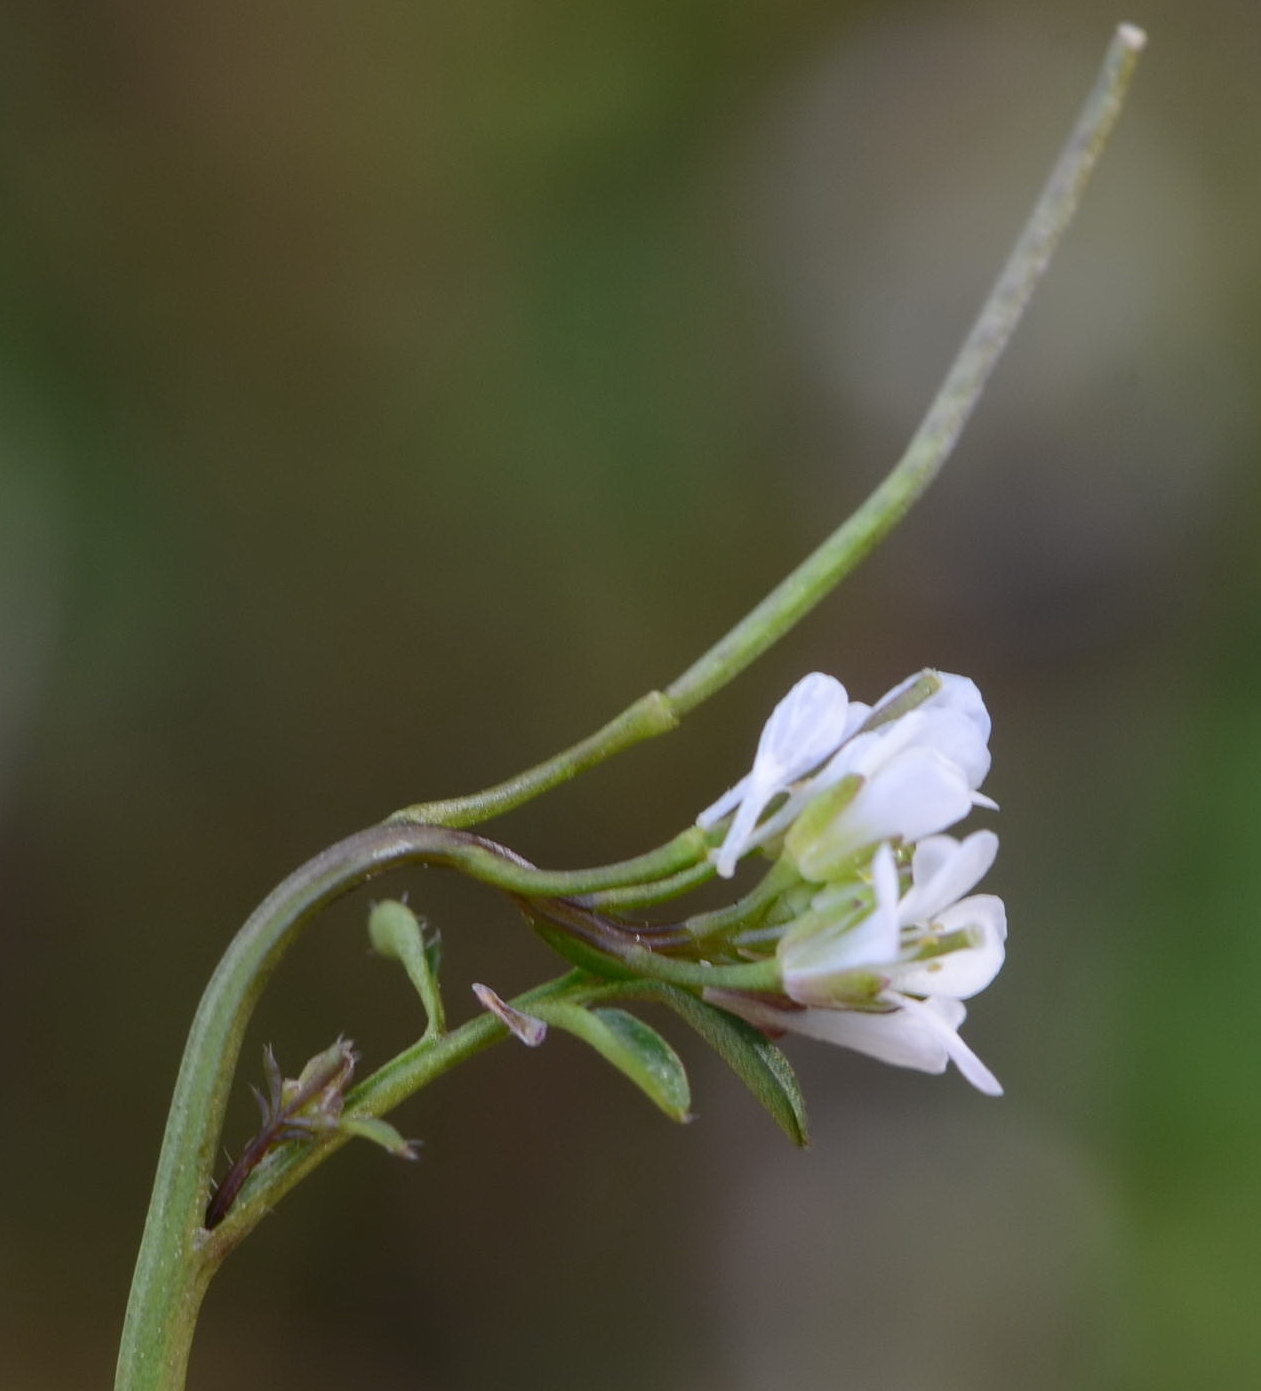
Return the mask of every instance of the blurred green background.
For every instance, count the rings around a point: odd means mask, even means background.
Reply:
[[[6,1076],[0,1264],[0,1381],[17,1391],[106,1386],[170,1086],[199,991],[234,928],[273,883],[319,847],[409,801],[476,789],[554,751],[683,668],[854,505],[899,452],[1038,188],[1118,19],[1152,33],[1131,105],[1071,238],[946,476],[893,540],[779,649],[678,731],[494,826],[494,833],[547,866],[619,859],[667,839],[744,767],[768,707],[806,669],[832,670],[866,699],[926,663],[974,675],[991,703],[1003,853],[993,879],[1014,925],[1008,970],[973,1010],[968,1036],[1009,1089],[1004,1101],[802,1041],[794,1049],[814,1111],[816,1146],[796,1154],[722,1067],[661,1020],[692,1064],[697,1123],[674,1129],[573,1041],[498,1049],[413,1101],[396,1119],[426,1146],[415,1168],[356,1146],[297,1191],[229,1264],[208,1296],[189,1385],[397,1391],[658,1386],[670,1391],[1240,1388],[1261,1384],[1257,1226],[1261,1216],[1261,1030],[1245,984],[1261,953],[1261,645],[1257,572],[1261,8],[1218,0],[1114,13],[1096,5],[733,0],[204,6],[13,0],[0,14],[0,1027]],[[226,1143],[244,1142],[263,1041],[291,1068],[345,1030],[373,1067],[414,1037],[418,1012],[402,975],[366,953],[363,894],[322,919],[285,966],[253,1026]],[[508,994],[553,969],[508,906],[436,872],[393,878],[445,933],[449,1005],[462,1017],[476,978]]]

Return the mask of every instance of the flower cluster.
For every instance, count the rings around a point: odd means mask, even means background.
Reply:
[[[996,806],[978,791],[989,769],[989,716],[976,685],[964,677],[926,671],[894,688],[873,707],[851,701],[839,681],[817,672],[805,677],[777,706],[763,730],[751,772],[697,818],[706,831],[731,818],[714,858],[719,874],[730,877],[742,856],[757,848],[778,848],[784,885],[762,924],[733,941],[751,954],[773,942],[782,980],[782,995],[769,997],[710,990],[712,1001],[769,1031],[789,1030],[850,1047],[897,1065],[940,1073],[951,1060],[971,1083],[986,1094],[1001,1094],[997,1080],[959,1036],[966,1000],[990,983],[1003,963],[1006,921],[1000,898],[969,893],[993,864],[999,840],[988,830],[958,840],[943,833],[977,806]]]

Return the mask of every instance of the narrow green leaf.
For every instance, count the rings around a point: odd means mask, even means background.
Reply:
[[[407,1141],[394,1126],[381,1118],[361,1116],[342,1116],[339,1128],[347,1132],[375,1143],[396,1157],[412,1160],[418,1158],[416,1143]]]
[[[804,1098],[794,1071],[786,1056],[760,1031],[745,1021],[678,988],[664,983],[645,981],[635,994],[659,1001],[672,1009],[713,1047],[768,1111],[792,1142],[802,1148],[809,1145],[808,1126]]]
[[[683,1121],[689,1120],[690,1090],[684,1066],[671,1047],[657,1032],[637,1018],[619,1009],[590,1009],[563,1002],[543,1002],[530,1007],[532,1014],[549,1024],[572,1033],[587,1043],[627,1076],[671,1119]]]

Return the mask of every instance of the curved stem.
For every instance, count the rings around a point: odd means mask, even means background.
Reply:
[[[1040,196],[1003,269],[902,458],[858,510],[831,535],[742,620],[662,692],[650,692],[589,738],[514,778],[474,795],[404,808],[391,819],[457,826],[470,826],[515,807],[642,740],[675,728],[682,717],[722,688],[812,610],[892,530],[933,481],[948,458],[1070,221],[1117,119],[1145,36],[1131,25],[1122,25],[1116,32],[1094,86]]]
[[[711,881],[717,875],[714,865],[707,860],[689,868],[681,870],[663,879],[647,884],[635,884],[601,891],[582,896],[583,905],[600,910],[622,912],[656,905],[681,896]]]
[[[714,936],[751,921],[767,910],[785,889],[800,879],[795,870],[782,858],[772,866],[754,888],[742,898],[724,908],[691,916],[683,925],[696,940]]]
[[[681,872],[690,872],[705,864],[712,841],[704,831],[694,825],[657,849],[627,860],[590,869],[556,871],[540,870],[505,847],[487,839],[440,824],[429,828],[446,839],[445,861],[472,877],[495,888],[530,897],[574,897],[623,888],[635,889],[674,877]],[[385,825],[414,825],[419,823],[392,818]]]
[[[658,690],[647,693],[595,733],[557,755],[491,788],[463,797],[412,805],[396,812],[388,819],[393,822],[414,822],[455,827],[472,826],[517,807],[636,743],[673,730],[679,721],[670,699]]]
[[[755,961],[719,962],[681,958],[670,953],[675,949],[692,947],[695,941],[687,924],[668,924],[640,933],[635,924],[608,919],[569,899],[523,901],[521,906],[547,940],[554,940],[550,927],[558,927],[572,939],[587,946],[606,959],[608,974],[661,980],[690,987],[744,990],[758,992],[780,990],[782,983],[780,967],[774,958]],[[571,958],[584,963],[581,953]],[[602,969],[592,960],[592,969]]]

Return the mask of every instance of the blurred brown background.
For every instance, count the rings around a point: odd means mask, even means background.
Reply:
[[[729,1074],[662,1020],[692,1064],[698,1122],[676,1130],[572,1041],[494,1051],[415,1100],[396,1119],[426,1146],[415,1168],[358,1145],[297,1191],[229,1264],[208,1297],[189,1386],[432,1391],[660,1387],[670,1391],[1243,1388],[1261,1382],[1257,1225],[1261,1215],[1261,1030],[1250,984],[1261,950],[1261,641],[1257,599],[1261,8],[1158,0],[1124,15],[1091,5],[762,2],[172,5],[13,0],[0,15],[0,1007],[6,1082],[0,1246],[0,1383],[24,1391],[105,1387],[178,1053],[204,979],[252,903],[308,853],[408,801],[477,789],[555,750],[684,667],[853,506],[900,450],[1041,182],[1117,19],[1144,23],[1153,37],[1131,104],[1078,224],[948,473],[893,541],[773,654],[683,728],[493,827],[528,856],[555,867],[621,858],[668,839],[743,768],[769,705],[806,669],[827,668],[867,698],[925,663],[974,675],[991,701],[1003,852],[994,880],[1014,923],[1009,968],[974,1010],[968,1036],[1009,1088],[1003,1101],[803,1042],[794,1048],[814,1110],[816,1147],[794,1153]],[[321,920],[284,968],[253,1027],[226,1143],[244,1141],[263,1041],[292,1069],[344,1029],[374,1066],[414,1037],[418,1012],[402,975],[366,954],[365,894]],[[394,879],[445,933],[449,1006],[463,1018],[473,978],[510,992],[553,969],[511,909],[435,873]]]

